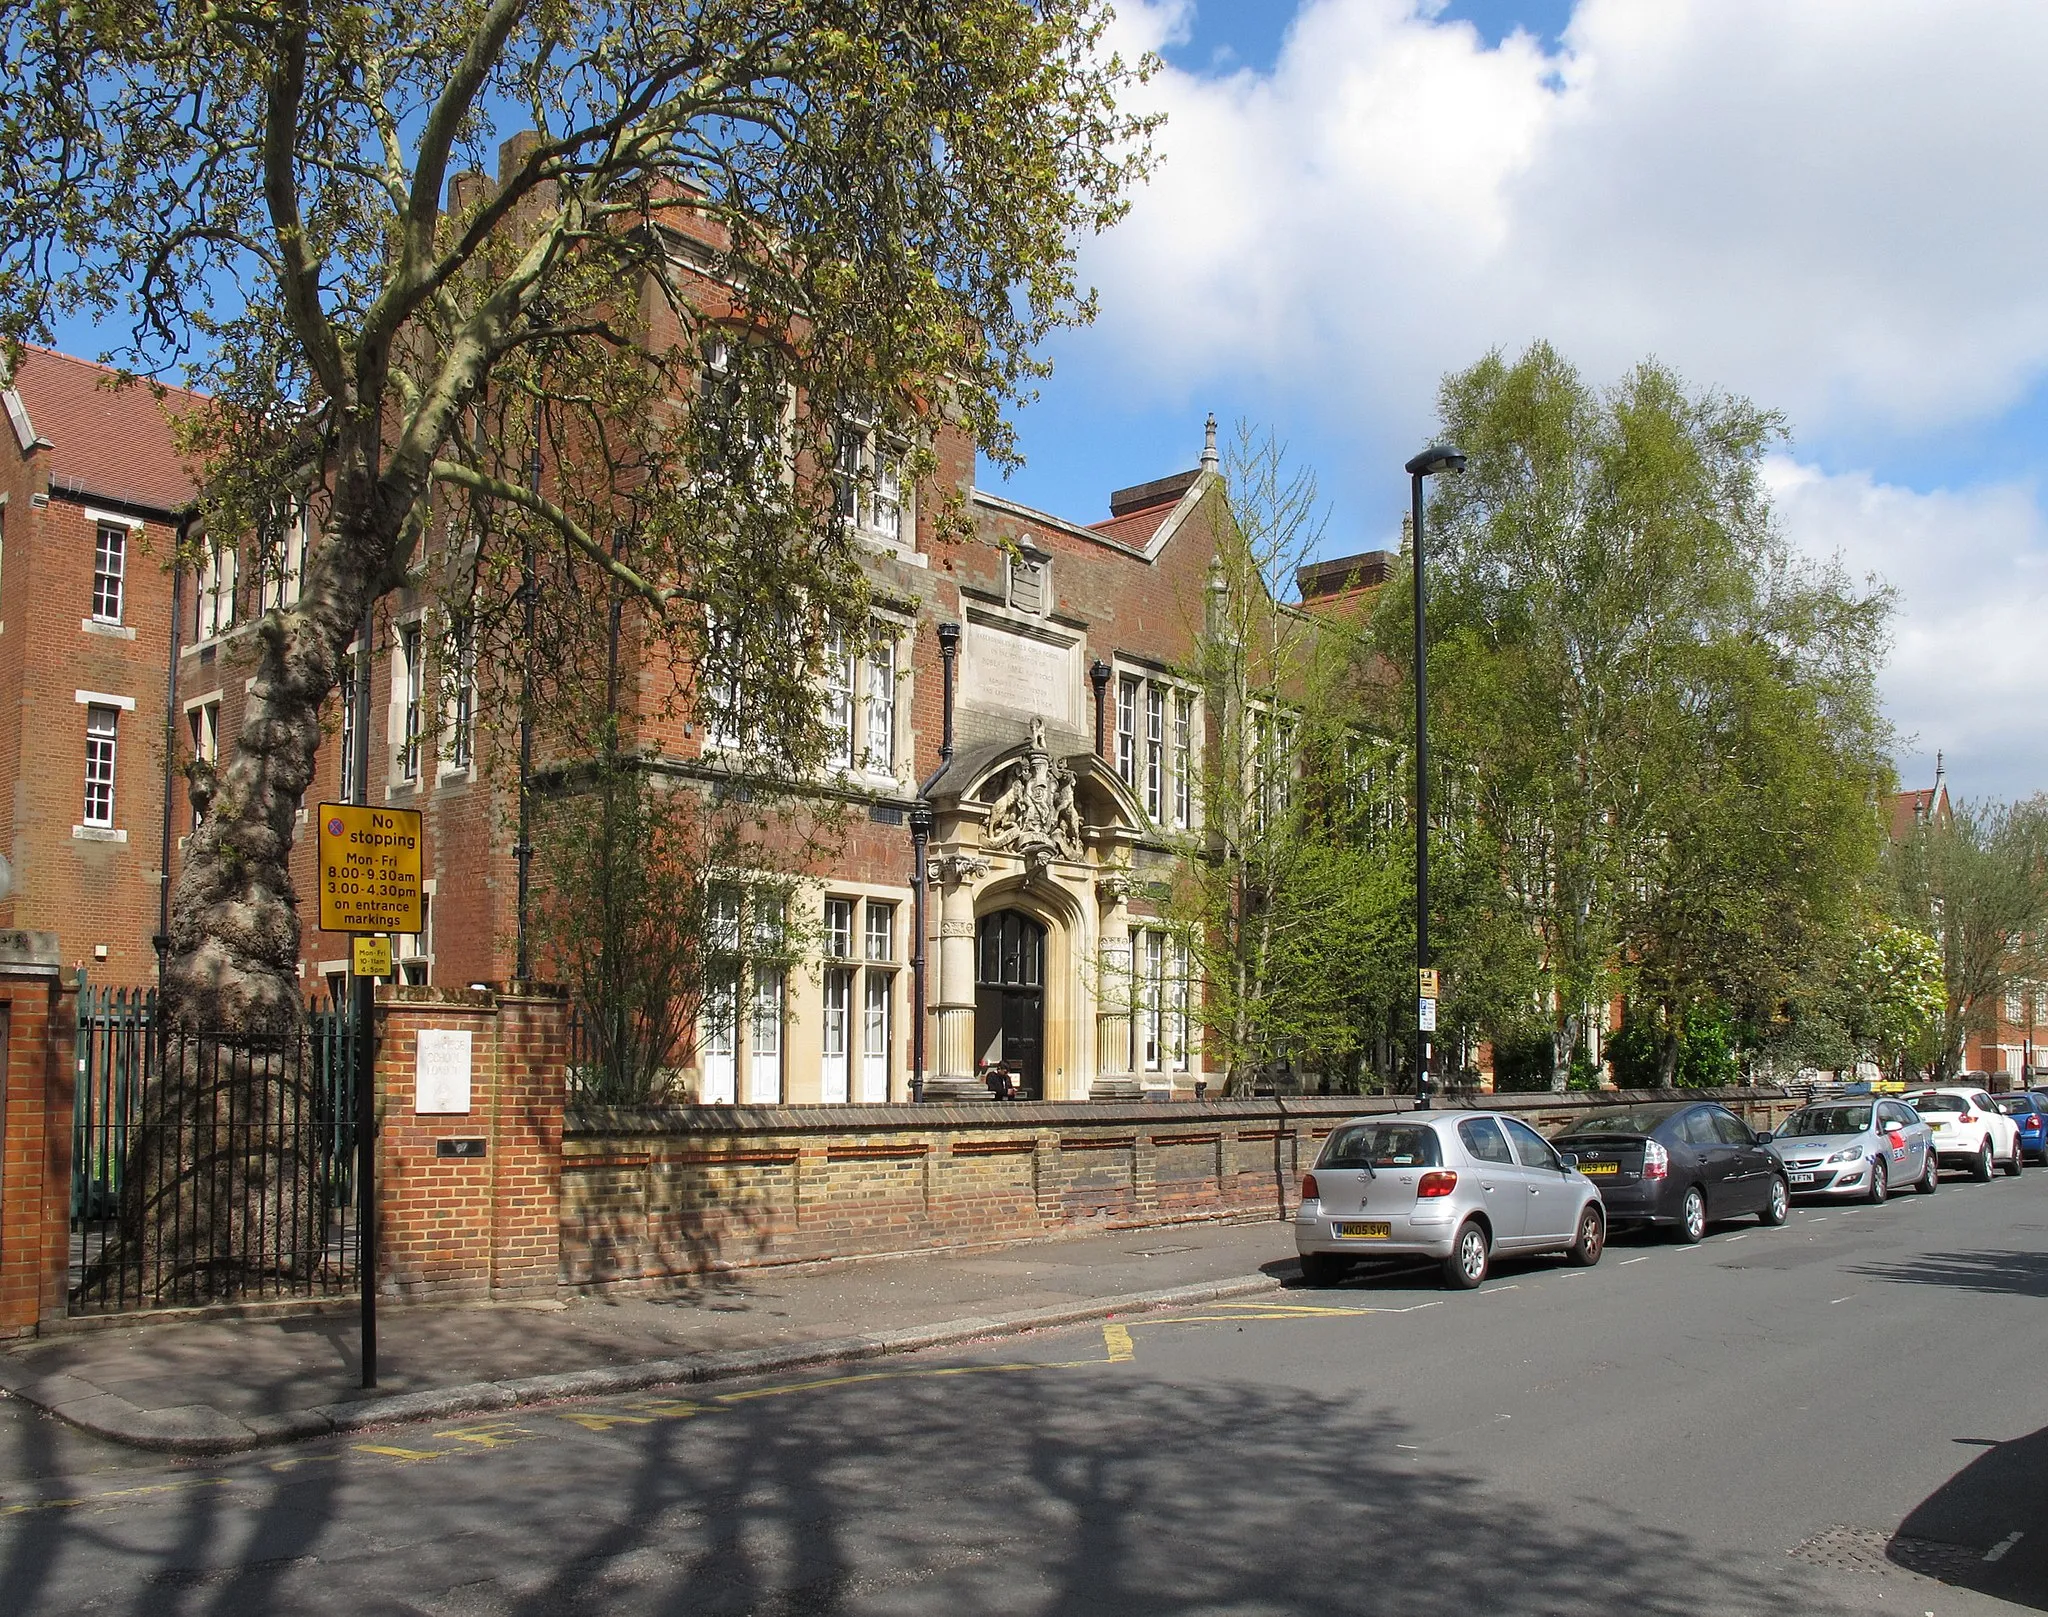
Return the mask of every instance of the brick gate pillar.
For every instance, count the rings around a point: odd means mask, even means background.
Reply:
[[[34,1334],[42,1324],[63,1318],[67,1299],[76,1031],[76,979],[60,969],[55,934],[0,930],[0,1338]]]
[[[379,991],[378,1024],[380,1289],[420,1299],[551,1295],[559,1281],[560,1147],[567,1072],[567,1003],[557,996],[405,987]]]

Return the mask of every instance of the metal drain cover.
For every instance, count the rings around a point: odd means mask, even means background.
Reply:
[[[1983,1560],[1983,1552],[1973,1547],[1840,1525],[1827,1528],[1793,1548],[1789,1554],[1830,1569],[1883,1575],[1916,1574],[1941,1581],[1958,1580]]]

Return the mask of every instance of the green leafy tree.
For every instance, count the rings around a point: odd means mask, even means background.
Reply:
[[[1873,680],[1889,597],[1853,590],[1837,570],[1796,564],[1774,527],[1760,477],[1760,459],[1783,435],[1780,419],[1742,399],[1690,392],[1670,370],[1647,361],[1605,391],[1592,386],[1555,350],[1540,342],[1512,361],[1497,352],[1443,383],[1442,430],[1470,456],[1467,475],[1435,484],[1430,565],[1432,733],[1468,773],[1472,821],[1496,853],[1507,892],[1538,949],[1552,1033],[1552,1083],[1567,1081],[1591,1019],[1621,990],[1658,1009],[1664,1082],[1676,1079],[1687,1021],[1769,1006],[1830,933],[1841,929],[1876,856],[1867,803],[1885,775]],[[1408,604],[1389,591],[1381,616],[1381,645],[1395,662],[1406,661]]]
[[[405,6],[232,7],[128,0],[83,10],[47,0],[0,0],[0,74],[13,89],[0,133],[0,339],[51,338],[60,316],[128,314],[132,335],[115,356],[143,376],[177,374],[212,397],[186,440],[208,463],[207,520],[215,535],[264,530],[285,490],[312,498],[325,515],[296,603],[262,619],[245,725],[178,881],[167,979],[173,1018],[192,1026],[274,1029],[295,1019],[298,927],[287,871],[297,801],[311,779],[322,705],[369,606],[422,576],[439,500],[467,507],[462,593],[519,576],[533,550],[537,585],[571,607],[593,575],[617,581],[699,690],[736,671],[761,682],[764,750],[800,759],[820,743],[795,692],[813,678],[826,614],[859,599],[859,574],[824,478],[836,421],[852,412],[915,444],[943,408],[1000,461],[1013,456],[1004,410],[1042,369],[1042,339],[1091,310],[1073,277],[1076,238],[1113,222],[1148,161],[1147,123],[1118,111],[1117,91],[1139,71],[1104,52],[1101,0],[710,0],[565,8],[523,0],[428,0]]]
[[[1210,740],[1200,772],[1201,835],[1177,867],[1164,910],[1205,987],[1198,1013],[1207,1057],[1224,1069],[1226,1092],[1241,1093],[1278,1064],[1348,1077],[1370,1023],[1385,1004],[1385,978],[1402,945],[1405,881],[1388,841],[1368,829],[1384,823],[1397,786],[1367,761],[1385,755],[1362,735],[1352,678],[1358,625],[1305,612],[1278,597],[1322,539],[1322,513],[1313,474],[1289,466],[1283,444],[1241,426],[1224,459],[1227,502],[1189,674],[1203,689]]]
[[[1847,979],[1852,999],[1850,1027],[1883,1066],[1901,1076],[1916,1057],[1930,1052],[1930,1037],[1942,1027],[1947,1006],[1942,951],[1937,940],[1916,928],[1880,922],[1872,929],[1854,959]]]
[[[1903,923],[1937,940],[1942,962],[1943,1000],[1934,1058],[1938,1071],[1947,1076],[1963,1069],[1967,1035],[1993,1031],[2001,1002],[2009,994],[2027,991],[2048,967],[2048,797],[2037,796],[2016,804],[1958,802],[1950,818],[1921,825],[1892,849],[1890,863],[1897,914]]]

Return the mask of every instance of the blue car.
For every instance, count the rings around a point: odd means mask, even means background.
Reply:
[[[2020,1092],[1996,1098],[1999,1108],[2017,1124],[2019,1129],[2019,1148],[2023,1156],[2048,1163],[2048,1095],[2036,1092]]]

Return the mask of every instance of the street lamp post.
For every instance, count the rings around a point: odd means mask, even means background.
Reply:
[[[1440,444],[1429,447],[1405,463],[1412,482],[1412,527],[1415,705],[1415,816],[1417,1008],[1416,1103],[1419,1109],[1429,1104],[1434,995],[1424,996],[1421,989],[1431,960],[1429,936],[1429,804],[1427,723],[1425,551],[1423,482],[1426,477],[1443,472],[1463,472],[1467,457],[1457,449]]]

